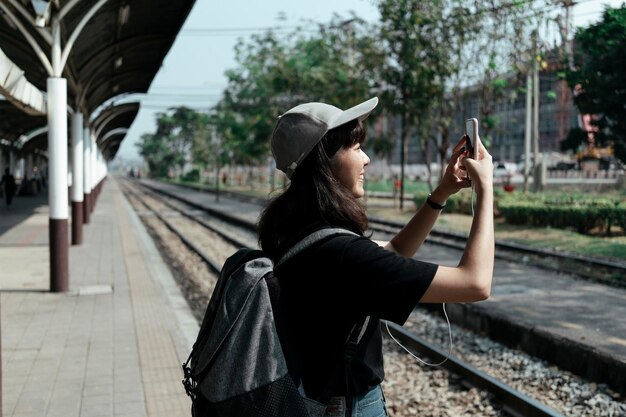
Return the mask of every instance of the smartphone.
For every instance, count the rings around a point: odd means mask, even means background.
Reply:
[[[465,146],[474,159],[478,160],[478,148],[477,144],[478,138],[478,120],[475,118],[471,118],[466,120],[465,129],[465,133],[467,137]]]

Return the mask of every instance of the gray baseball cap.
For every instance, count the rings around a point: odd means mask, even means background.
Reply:
[[[271,150],[276,162],[276,167],[285,173],[289,179],[297,167],[326,134],[330,130],[357,119],[362,122],[378,104],[378,98],[374,97],[347,110],[343,110],[328,104],[316,102],[301,104],[289,110],[280,116],[272,134],[271,143]]]

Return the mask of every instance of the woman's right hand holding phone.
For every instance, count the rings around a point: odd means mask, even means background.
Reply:
[[[464,158],[463,162],[468,174],[476,188],[477,193],[478,192],[486,191],[491,193],[493,189],[493,163],[491,154],[487,151],[479,137],[476,137],[474,145],[476,149],[477,159],[474,159],[469,155]]]
[[[493,166],[492,157],[477,136],[475,142],[476,152],[476,159],[471,155],[467,154],[463,160],[463,164],[475,187],[477,203],[471,228],[463,255],[457,267],[439,266],[432,282],[420,302],[436,303],[447,302],[472,302],[486,299],[490,295],[493,276],[495,248],[493,213]]]

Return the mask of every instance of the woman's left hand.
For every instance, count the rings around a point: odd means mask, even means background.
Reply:
[[[438,191],[446,196],[446,198],[458,192],[463,188],[467,188],[471,186],[471,183],[467,175],[466,168],[462,163],[463,157],[469,155],[465,147],[465,136],[463,136],[455,146],[450,160],[440,183],[438,187]]]

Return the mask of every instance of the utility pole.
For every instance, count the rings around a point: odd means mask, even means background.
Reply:
[[[541,174],[544,162],[540,160],[539,144],[540,142],[539,116],[540,92],[539,67],[538,54],[535,53],[533,69],[533,149],[534,153],[533,157],[534,163],[533,187],[535,192],[539,191],[542,187],[543,175]]]
[[[401,141],[401,150],[400,160],[401,167],[400,180],[399,207],[401,212],[403,209],[404,196],[405,174],[405,168],[406,160],[408,153],[408,130],[406,125],[407,123],[408,116],[405,110],[403,109],[401,119],[402,126]]]
[[[221,153],[221,142],[217,135],[215,126],[211,126],[211,142],[214,146],[216,167],[215,190],[215,202],[219,202],[220,192],[220,171],[221,165],[220,167]]]
[[[573,41],[570,40],[571,22],[571,8],[574,4],[574,0],[561,0],[561,4],[564,9],[564,13],[556,19],[561,41],[560,51],[559,55],[560,59],[559,67],[569,69],[573,69]],[[572,100],[573,92],[565,79],[558,79],[556,87],[557,97],[556,112],[558,139],[559,141],[563,141],[566,137],[568,133],[570,125]]]
[[[530,169],[531,159],[530,154],[534,149],[533,168],[533,177],[534,185],[533,189],[536,189],[538,179],[536,173],[536,168],[538,161],[538,130],[538,81],[537,70],[538,66],[537,57],[537,40],[538,32],[536,29],[532,35],[531,61],[528,66],[526,80],[526,109],[525,132],[525,150],[524,155],[525,159],[524,176],[524,192],[528,193],[528,180],[530,173]],[[531,143],[534,145],[531,149]]]
[[[524,160],[524,193],[528,193],[528,181],[530,169],[531,138],[532,118],[532,83],[530,70],[528,70],[526,76],[526,109],[525,113],[526,117],[525,123]]]

